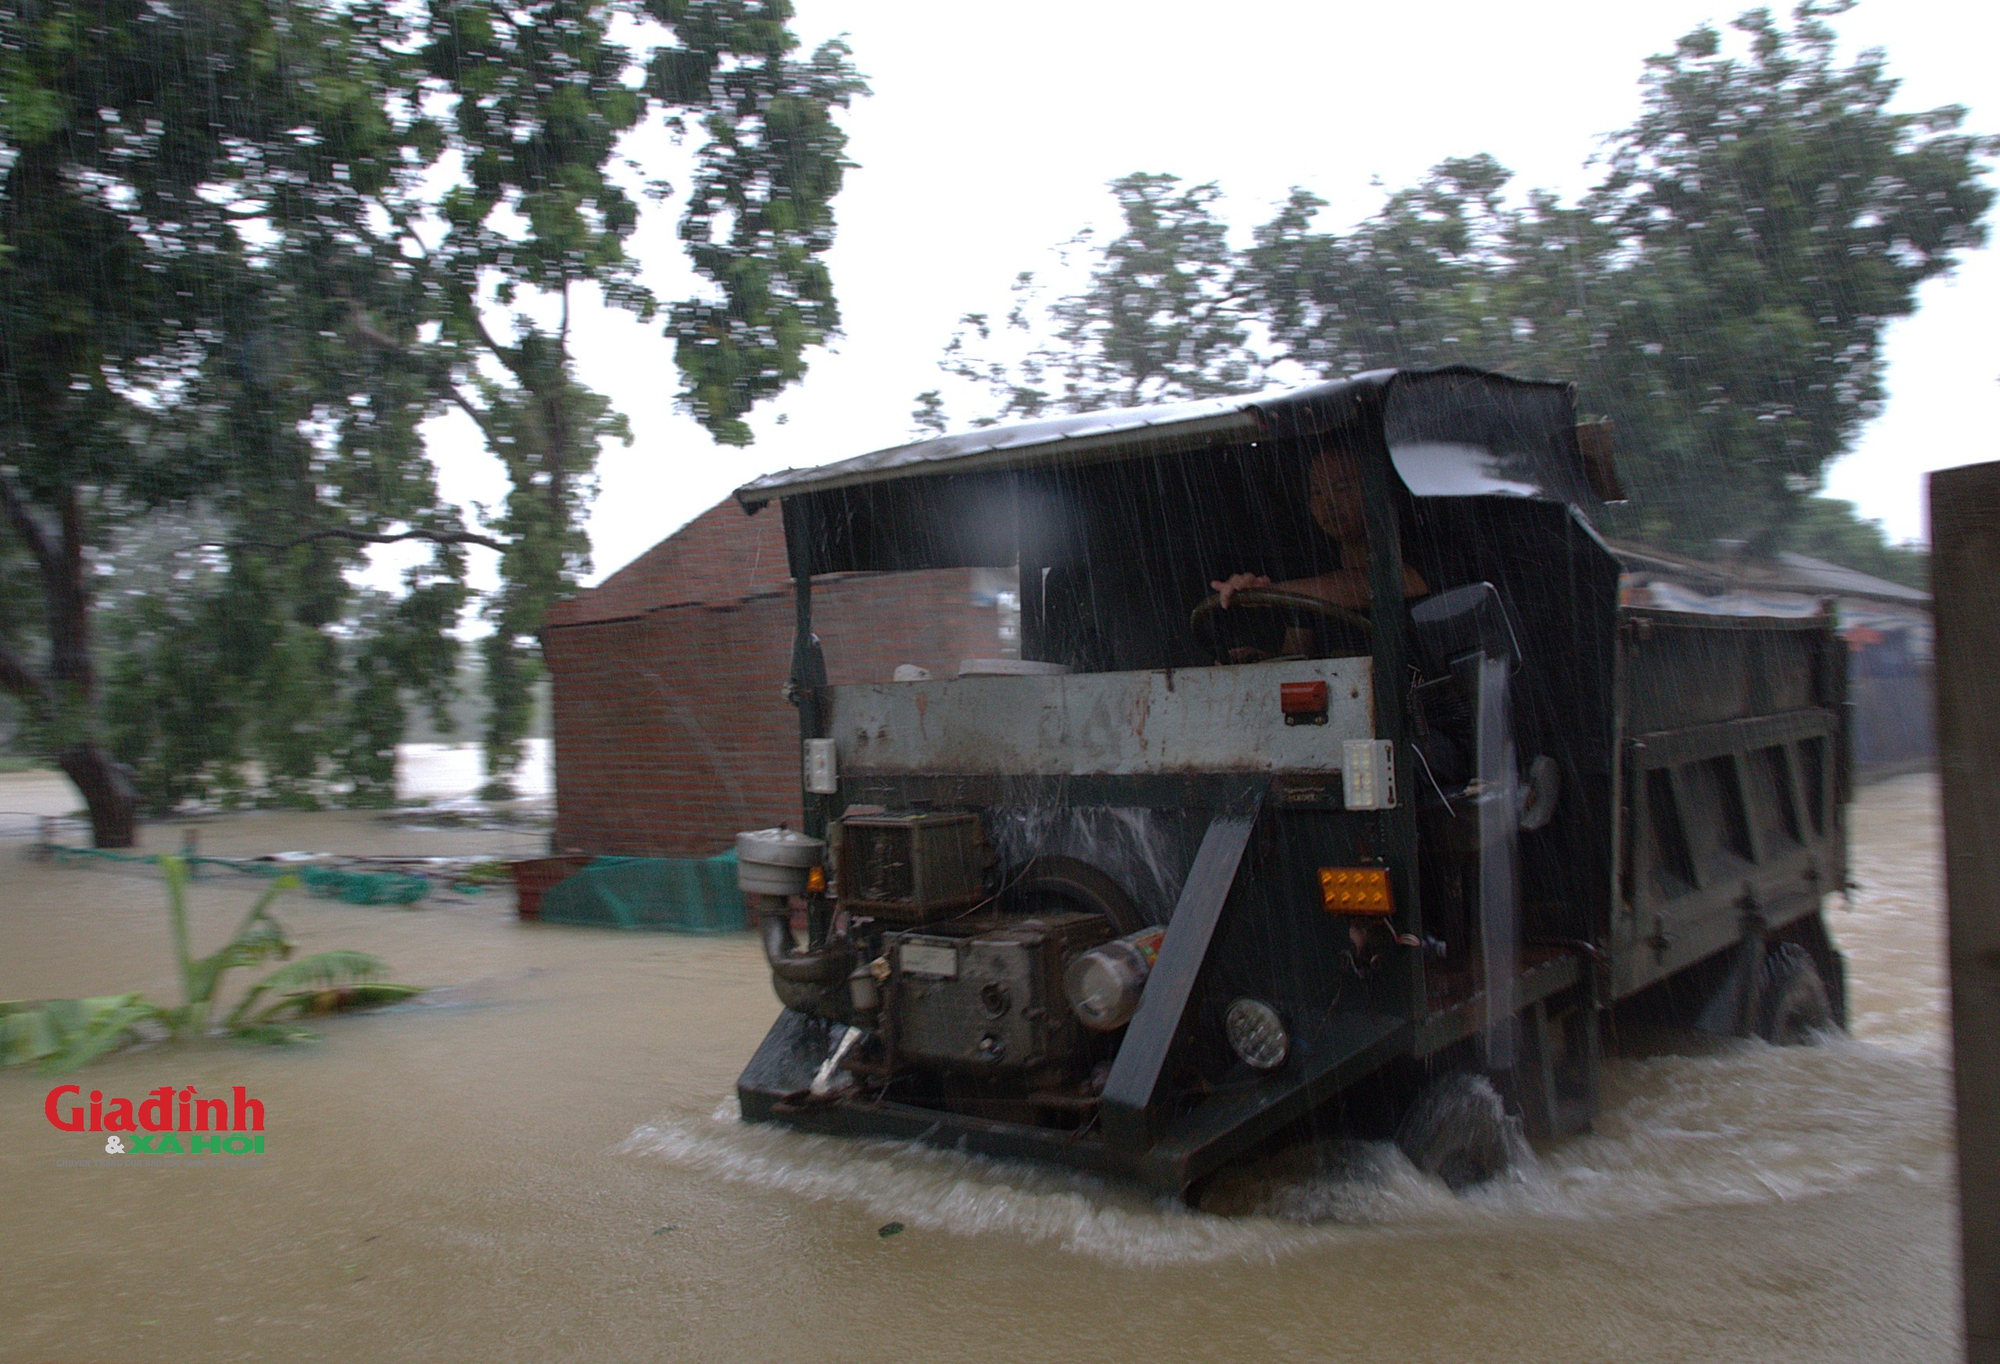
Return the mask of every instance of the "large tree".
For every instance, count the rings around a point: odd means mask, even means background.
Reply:
[[[288,553],[302,610],[339,593],[342,552],[395,518],[416,529],[447,522],[415,445],[409,376],[344,344],[339,298],[366,298],[387,313],[409,275],[364,247],[369,196],[402,172],[399,140],[386,110],[396,58],[371,11],[64,0],[11,8],[0,35],[0,505],[40,588],[40,628],[14,614],[0,622],[0,683],[25,703],[34,732],[86,798],[99,844],[131,843],[135,791],[105,746],[92,635],[93,552],[115,523],[163,504],[214,494],[272,553]],[[39,666],[29,652],[37,636],[47,652]]]
[[[1918,286],[1982,243],[1993,191],[1981,180],[1997,140],[1965,133],[1961,108],[1892,112],[1895,84],[1879,51],[1842,66],[1828,18],[1846,6],[1806,4],[1787,29],[1761,9],[1737,19],[1735,42],[1704,26],[1646,65],[1641,119],[1611,140],[1607,174],[1580,202],[1566,206],[1544,192],[1508,199],[1509,172],[1487,155],[1447,160],[1349,231],[1320,229],[1321,199],[1296,190],[1200,302],[1207,315],[1262,324],[1262,361],[1329,378],[1374,368],[1463,362],[1579,382],[1584,406],[1615,420],[1633,508],[1617,515],[1618,529],[1699,551],[1726,535],[1761,549],[1849,540],[1823,533],[1830,514],[1810,496],[1882,401],[1881,349],[1886,323],[1915,310]],[[1020,411],[1023,390],[1054,407],[1138,401],[1153,360],[1198,318],[1191,302],[1152,311],[1124,309],[1120,245],[1158,243],[1128,212],[1126,234],[1098,257],[1088,286],[1047,309],[1040,329],[1079,348],[1064,364],[1097,381],[1050,393],[1017,363],[972,358],[977,330],[954,337],[944,368],[985,383],[1004,410]],[[1179,231],[1185,242],[1218,241],[1221,230],[1206,199],[1186,210],[1207,220]],[[1259,375],[1257,364],[1208,372],[1216,387],[1248,387]],[[1187,262],[1215,277],[1212,248]],[[1200,393],[1203,383],[1183,383],[1160,393]]]
[[[1091,262],[1087,282],[1079,292],[1045,302],[1046,285],[1032,271],[1018,275],[1000,336],[1026,353],[995,356],[995,326],[989,313],[966,314],[947,347],[944,370],[986,387],[1000,400],[999,411],[981,416],[981,423],[1012,417],[1032,418],[1050,410],[1072,411],[1178,400],[1242,390],[1260,369],[1248,345],[1246,310],[1236,291],[1237,264],[1214,208],[1221,191],[1212,183],[1187,188],[1173,175],[1137,173],[1111,183],[1124,228],[1100,248],[1088,228],[1066,244],[1065,255],[1078,252]],[[941,398],[934,392],[918,396],[934,430],[942,427]]]
[[[420,204],[393,213],[399,246],[420,258],[443,314],[443,333],[431,352],[444,395],[471,418],[509,474],[512,491],[490,526],[504,541],[501,591],[487,603],[492,632],[482,643],[488,690],[488,795],[507,795],[530,714],[537,634],[548,606],[588,567],[588,544],[579,523],[602,440],[631,438],[622,418],[578,377],[568,341],[573,292],[585,286],[645,319],[663,316],[681,378],[680,402],[720,443],[748,444],[748,409],[805,375],[805,352],[836,331],[839,318],[824,257],[833,240],[832,200],[845,174],[844,136],[832,114],[864,89],[837,40],[799,60],[788,0],[648,0],[623,7],[590,0],[540,0],[524,5],[481,0],[434,0],[412,98],[444,109],[439,147],[459,170],[439,201],[443,237],[426,245]],[[615,175],[619,140],[651,114],[701,139],[679,231],[705,292],[664,306],[642,283],[626,245],[640,208]],[[643,19],[637,47],[612,36],[617,20]],[[553,305],[554,324],[539,323],[522,304],[533,298]]]
[[[824,261],[844,159],[832,112],[861,88],[837,43],[796,61],[783,0],[649,0],[645,4],[261,3],[34,0],[0,18],[0,505],[14,533],[0,553],[0,684],[24,702],[34,733],[84,793],[100,844],[130,843],[135,791],[107,747],[92,626],[92,553],[135,516],[195,500],[225,519],[221,605],[162,602],[138,614],[113,726],[122,748],[140,758],[165,752],[162,678],[183,677],[182,697],[232,681],[215,721],[220,762],[243,725],[257,730],[266,771],[305,783],[331,754],[358,784],[384,789],[403,688],[436,689],[451,672],[447,628],[463,596],[464,544],[501,550],[503,587],[495,602],[493,768],[503,781],[527,714],[524,651],[547,603],[587,561],[579,523],[599,440],[622,425],[574,373],[565,331],[506,311],[531,294],[566,305],[576,286],[666,322],[683,377],[683,402],[722,441],[746,441],[745,411],[804,372],[803,352],[838,324]],[[652,112],[665,113],[699,141],[682,232],[707,292],[661,310],[622,249],[638,210],[608,172],[620,137]],[[510,472],[512,496],[483,531],[440,501],[417,427],[447,404],[469,413]],[[370,543],[429,540],[437,553],[393,612],[357,600],[346,575]],[[652,43],[647,59],[606,36],[622,15]],[[191,640],[221,651],[215,669],[189,668]],[[24,573],[38,584],[39,622],[20,611]]]

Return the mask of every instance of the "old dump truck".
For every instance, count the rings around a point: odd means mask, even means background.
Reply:
[[[997,426],[759,479],[736,494],[747,511],[780,505],[797,595],[790,694],[800,713],[804,830],[746,833],[738,853],[784,1011],[738,1081],[744,1119],[1061,1162],[1192,1197],[1224,1166],[1336,1134],[1396,1138],[1417,1164],[1460,1186],[1504,1164],[1506,1122],[1548,1139],[1588,1128],[1610,1023],[1641,1012],[1786,1043],[1844,1023],[1843,964],[1820,918],[1824,896],[1845,889],[1843,651],[1829,621],[1695,616],[1621,606],[1619,568],[1592,525],[1619,492],[1605,429],[1577,424],[1572,387],[1456,368],[1378,373],[1278,393]],[[1022,596],[1019,659],[969,660],[957,676],[831,686],[811,615],[815,575],[1013,565]]]

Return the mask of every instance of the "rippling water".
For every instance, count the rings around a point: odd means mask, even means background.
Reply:
[[[1855,905],[1828,911],[1849,958],[1854,1037],[1806,1050],[1746,1044],[1609,1062],[1598,1132],[1544,1149],[1507,1181],[1456,1198],[1385,1145],[1347,1147],[1336,1174],[1260,1184],[1255,1215],[1216,1217],[1100,1179],[934,1150],[808,1136],[736,1120],[732,1082],[776,1012],[761,951],[750,934],[697,939],[515,923],[505,891],[390,909],[285,896],[279,910],[306,952],[352,946],[387,958],[396,978],[438,988],[421,1006],[325,1023],[322,1043],[282,1051],[204,1042],[112,1056],[83,1073],[88,1085],[131,1096],[169,1082],[221,1094],[242,1083],[270,1106],[270,1153],[255,1167],[67,1167],[91,1138],[52,1131],[41,1114],[49,1077],[9,1069],[0,1082],[0,1360],[184,1360],[781,1361],[792,1364],[1048,1359],[1458,1361],[1951,1361],[1958,1354],[1935,781],[1916,776],[1864,790],[1853,812]],[[18,842],[0,848],[0,998],[175,989],[157,879],[148,874],[21,861]],[[203,848],[233,854],[289,848],[448,853],[533,852],[533,835],[271,811],[205,824]],[[221,942],[259,890],[248,878],[216,878],[191,889],[196,943]]]

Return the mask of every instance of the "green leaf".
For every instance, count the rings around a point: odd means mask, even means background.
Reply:
[[[294,1043],[319,1040],[317,1035],[308,1030],[277,1023],[255,1023],[232,1028],[231,1035],[241,1041],[267,1045],[286,1045]]]
[[[0,1010],[0,1066],[40,1062],[45,1071],[54,1073],[74,1069],[132,1041],[140,1024],[160,1019],[160,1010],[140,995],[135,993],[111,996],[54,1000],[36,1004],[10,1002]]]
[[[261,998],[270,993],[331,990],[377,979],[386,972],[386,964],[370,954],[345,950],[335,950],[304,957],[272,972],[254,986],[230,1013],[226,1025],[233,1028],[252,1016],[252,1009]],[[254,1017],[258,1019],[267,1018],[286,1007],[283,1000]]]
[[[290,992],[257,1015],[259,1022],[286,1015],[295,1017],[325,1015],[394,1005],[425,993],[424,988],[395,983],[376,982]]]
[[[386,969],[386,963],[373,955],[351,950],[332,950],[302,958],[269,974],[257,985],[260,990],[286,990],[302,988],[322,988],[377,979]]]
[[[276,879],[246,915],[231,941],[216,952],[194,964],[188,971],[188,1005],[199,1013],[199,1019],[206,1019],[223,975],[229,970],[270,960],[289,958],[295,946],[283,926],[269,914],[269,907],[279,894],[298,885],[298,877],[288,874]]]

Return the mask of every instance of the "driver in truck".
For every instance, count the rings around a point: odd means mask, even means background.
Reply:
[[[1276,582],[1261,574],[1240,572],[1210,583],[1223,608],[1228,608],[1235,594],[1248,589],[1273,588],[1316,598],[1349,610],[1366,610],[1372,602],[1368,576],[1368,546],[1359,460],[1350,452],[1327,448],[1314,459],[1308,470],[1309,510],[1315,522],[1338,546],[1342,567],[1314,577]],[[1428,595],[1430,589],[1416,569],[1404,565],[1404,596],[1408,598]]]

